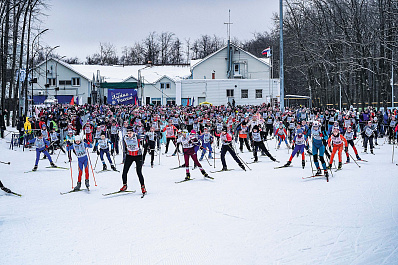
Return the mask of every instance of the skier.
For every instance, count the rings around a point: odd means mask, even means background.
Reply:
[[[50,155],[53,155],[54,151],[57,147],[61,149],[64,154],[66,153],[65,151],[60,144],[60,141],[58,137],[58,133],[54,130],[56,129],[52,129],[50,134],[51,146],[51,151]]]
[[[366,154],[367,150],[367,145],[368,141],[370,145],[370,150],[371,154],[375,154],[373,152],[374,145],[373,144],[374,134],[377,129],[377,127],[370,121],[368,121],[367,126],[366,124],[363,128],[363,132],[364,146],[364,151]]]
[[[51,157],[47,150],[47,148],[50,144],[51,143],[44,139],[41,133],[41,131],[40,131],[38,132],[37,133],[37,137],[29,141],[29,144],[34,144],[36,148],[36,159],[34,169],[33,167],[32,171],[36,171],[37,170],[40,157],[40,153],[44,152],[42,153],[45,155],[46,155],[50,162],[51,167],[56,168],[56,166],[53,162]]]
[[[267,136],[267,132],[260,131],[258,126],[256,124],[252,129],[252,133],[253,146],[254,162],[258,162],[257,149],[261,149],[259,150],[263,153],[264,152],[271,160],[275,162],[276,160],[268,151],[266,148],[262,139]]]
[[[281,148],[280,147],[281,142],[284,141],[287,147],[290,149],[290,147],[287,141],[287,133],[285,128],[283,128],[283,123],[281,122],[280,121],[278,129],[275,131],[275,135],[277,135],[278,139],[279,139],[277,149]]]
[[[339,162],[338,167],[339,171],[342,167],[342,156],[343,146],[346,153],[347,151],[348,153],[348,145],[347,141],[344,137],[344,136],[340,134],[340,130],[339,127],[334,127],[332,131],[332,135],[329,137],[328,142],[328,147],[331,147],[331,144],[333,144],[333,149],[330,158],[328,169],[330,169],[332,166],[333,161],[335,153],[338,151],[338,156]]]
[[[220,137],[221,143],[222,144],[221,151],[221,161],[223,166],[222,171],[227,171],[227,165],[225,160],[225,156],[226,152],[229,152],[233,158],[238,164],[242,169],[246,171],[245,167],[241,161],[240,161],[235,152],[232,146],[232,136],[228,133],[227,132],[227,127],[224,127],[222,130]]]
[[[93,126],[91,125],[89,120],[88,119],[86,123],[83,127],[83,132],[84,130],[86,138],[91,144],[92,140]]]
[[[90,142],[86,140],[83,143],[80,136],[76,136],[74,142],[72,146],[78,159],[78,163],[79,171],[77,184],[74,189],[74,191],[76,191],[80,190],[81,186],[81,180],[83,172],[83,166],[85,169],[85,185],[88,191],[89,189],[89,177],[88,158],[86,148],[92,148],[92,146]]]
[[[320,166],[318,160],[318,155],[321,162],[325,177],[328,177],[328,173],[325,161],[324,159],[325,147],[323,144],[323,139],[324,135],[323,134],[322,129],[318,121],[315,121],[312,126],[312,127],[308,133],[308,134],[312,136],[312,152],[314,160],[314,163],[317,169],[316,175],[318,176],[321,175],[321,171]]]
[[[246,147],[250,153],[251,151],[251,149],[248,140],[248,129],[246,121],[243,121],[240,126],[239,126],[237,130],[238,132],[239,140],[240,144],[240,148],[239,148],[242,153],[243,153],[243,144],[245,143]]]
[[[110,139],[112,144],[112,148],[111,151],[112,155],[116,153],[117,156],[119,153],[119,130],[120,130],[119,126],[114,119],[110,128]],[[139,124],[141,124],[140,122]]]
[[[151,157],[151,166],[153,169],[154,161],[154,153],[157,139],[158,135],[155,131],[155,127],[151,127],[149,132],[146,132],[145,135],[144,152],[143,156],[143,160],[142,164],[144,164],[147,152],[150,153]]]
[[[213,159],[212,154],[212,149],[213,137],[209,132],[209,131],[208,127],[205,127],[204,130],[203,134],[200,136],[199,137],[201,144],[202,153],[200,158],[199,161],[202,161],[205,155],[207,150],[209,151],[208,159]]]
[[[135,160],[136,164],[136,172],[140,182],[142,194],[145,195],[147,192],[145,187],[144,178],[142,172],[142,152],[140,146],[140,136],[133,132],[132,128],[130,126],[127,130],[127,134],[124,138],[126,145],[126,157],[123,169],[122,177],[123,185],[120,191],[127,191],[127,175],[131,165]]]
[[[190,156],[194,162],[194,163],[200,170],[204,177],[210,178],[209,177],[209,176],[203,168],[197,158],[197,154],[194,148],[200,144],[195,134],[187,135],[188,132],[185,128],[182,132],[182,137],[178,138],[178,140],[176,140],[182,144],[186,171],[186,175],[185,180],[190,180],[189,161]]]
[[[165,132],[166,132],[166,148],[165,153],[167,154],[170,141],[172,141],[174,145],[176,145],[175,140],[176,136],[175,135],[176,130],[177,132],[177,128],[174,124],[173,126],[173,121],[171,118],[168,122],[168,125],[164,127],[162,131]]]
[[[357,160],[361,160],[361,158],[360,158],[354,143],[354,141],[356,138],[355,131],[353,131],[351,125],[348,125],[347,129],[346,127],[346,131],[344,135],[344,136],[346,139],[348,144],[352,146],[353,149],[356,156]],[[346,152],[347,161],[345,162],[349,163],[350,161],[350,157],[348,152]]]
[[[113,145],[112,144],[111,141],[107,138],[105,136],[105,132],[103,132],[101,133],[101,137],[98,141],[96,145],[99,147],[99,150],[97,150],[97,155],[99,155],[103,165],[103,171],[107,170],[107,167],[103,155],[104,157],[104,153],[105,153],[109,162],[111,166],[112,170],[117,171],[116,168],[111,159],[109,151],[109,144]],[[110,147],[113,148],[113,146]]]
[[[306,137],[303,133],[303,131],[302,129],[298,129],[292,143],[292,147],[293,151],[289,159],[285,165],[283,166],[286,167],[287,167],[291,165],[291,162],[294,156],[297,152],[300,152],[302,155],[302,166],[304,170],[305,164],[305,156],[304,149],[307,144],[308,146],[308,141]]]
[[[68,157],[70,163],[72,160],[72,158],[71,153],[73,149],[72,147],[74,140],[75,136],[73,135],[73,131],[68,131],[68,134],[66,136],[65,141],[67,144],[66,150],[68,153]]]

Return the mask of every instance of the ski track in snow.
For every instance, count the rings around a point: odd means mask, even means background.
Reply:
[[[344,164],[342,170],[329,177],[329,184],[324,178],[300,179],[311,175],[311,166],[307,162],[304,170],[301,166],[301,157],[294,157],[291,168],[273,169],[277,165],[265,157],[262,162],[250,164],[252,171],[242,171],[228,153],[227,164],[233,171],[210,174],[215,180],[204,179],[198,170],[191,170],[192,181],[174,184],[185,177],[185,170],[168,170],[178,165],[177,157],[161,157],[161,166],[155,159],[155,167],[150,169],[148,155],[143,170],[148,194],[142,200],[138,179],[132,166],[128,178],[129,189],[138,191],[131,194],[118,194],[105,197],[101,195],[121,188],[121,173],[107,172],[95,175],[98,186],[95,186],[90,168],[90,191],[58,195],[71,189],[70,170],[48,169],[49,161],[41,159],[38,172],[22,173],[33,168],[35,152],[9,151],[9,138],[0,141],[0,161],[10,161],[11,165],[0,164],[1,179],[5,186],[23,195],[21,198],[0,193],[0,231],[2,255],[0,264],[202,264],[353,264],[398,264],[398,190],[397,165],[391,163],[391,146],[387,144],[377,149],[376,155],[360,154],[370,162],[360,164],[360,168],[354,163]],[[282,145],[278,152],[271,147],[270,153],[283,164],[288,160],[290,150]],[[74,186],[77,180],[77,160],[74,156],[72,163]],[[245,161],[251,161],[252,152],[237,153]],[[202,160],[202,165],[207,172],[215,169]],[[62,165],[67,156],[61,153],[57,164]],[[122,169],[120,154],[116,159],[118,170]],[[216,171],[222,167],[219,158],[216,162]],[[95,154],[90,153],[92,161],[96,159]]]

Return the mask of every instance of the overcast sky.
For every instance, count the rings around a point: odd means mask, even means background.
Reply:
[[[253,37],[253,33],[268,31],[272,26],[272,14],[279,11],[279,1],[275,0],[228,0],[167,0],[115,0],[111,1],[95,0],[49,0],[50,9],[44,12],[49,16],[43,18],[41,29],[50,28],[40,40],[42,45],[46,44],[50,46],[61,45],[54,51],[62,56],[73,57],[77,56],[80,60],[84,61],[86,56],[99,51],[99,42],[109,42],[115,45],[120,55],[123,46],[132,46],[134,42],[143,40],[151,32],[173,32],[184,43],[187,38],[195,39],[205,34],[218,36],[227,39],[227,31],[224,22],[228,22],[228,10],[231,9],[231,38],[235,37],[241,40],[247,40]]]

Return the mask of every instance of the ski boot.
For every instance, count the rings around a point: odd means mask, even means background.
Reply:
[[[201,172],[204,177],[208,178],[209,176],[206,172],[206,171],[202,169]]]
[[[270,158],[273,162],[277,162],[277,161],[274,157],[270,157]]]
[[[79,191],[81,187],[81,182],[77,182],[77,184],[74,188],[73,190],[75,191]]]
[[[339,170],[342,169],[342,162],[339,162],[338,164],[338,168]]]
[[[126,191],[127,189],[127,184],[123,184],[122,188],[120,188],[120,191]]]
[[[257,155],[254,159],[254,163],[258,162],[258,158]]]
[[[350,163],[350,157],[348,155],[346,162],[346,163]]]
[[[90,186],[89,183],[89,179],[86,179],[85,181],[85,185],[87,189],[88,191]]]
[[[305,167],[305,160],[302,160],[302,166],[304,170]]]
[[[240,168],[242,168],[245,172],[246,170],[245,166],[241,163],[239,164]]]
[[[146,187],[145,189],[145,185],[142,185],[141,188],[142,193],[144,196],[147,192]]]
[[[327,169],[331,169],[332,167],[332,163],[330,163],[328,167],[327,165]]]
[[[373,149],[370,149],[370,153],[373,154],[374,154]]]
[[[38,167],[38,165],[35,165],[33,169],[31,170],[33,171],[37,171]]]
[[[282,167],[289,167],[291,165],[291,161],[287,161],[285,165]]]
[[[107,167],[105,163],[103,165],[103,171],[107,170]]]
[[[116,165],[111,165],[111,169],[114,171],[117,171],[116,167],[114,166]]]
[[[365,153],[367,153],[367,149],[365,147],[364,152]]]
[[[153,162],[151,162],[151,168],[155,167],[154,166]]]
[[[223,171],[228,171],[227,167],[224,167],[220,170]]]
[[[213,159],[212,155],[210,154],[209,153],[208,159]]]
[[[190,180],[191,178],[190,179],[190,174],[188,171],[186,174],[185,180]]]
[[[324,174],[328,182],[328,179],[329,175],[327,170],[324,170]]]
[[[356,156],[357,160],[361,160],[361,157],[360,159],[359,154],[356,154]]]
[[[53,163],[55,162],[52,162],[50,163],[51,167],[56,168],[57,166]]]
[[[202,155],[199,159],[199,161],[202,161],[204,156]]]
[[[317,172],[316,172],[315,176],[319,176],[322,175],[321,169],[319,168],[317,168]]]
[[[172,156],[176,156],[176,152],[172,154]]]
[[[278,144],[277,149],[280,149],[280,145],[279,146]]]

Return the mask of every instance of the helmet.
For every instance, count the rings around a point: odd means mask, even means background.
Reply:
[[[189,130],[186,129],[182,130],[182,133],[188,133],[188,131]]]
[[[303,130],[302,129],[298,129],[297,132],[297,134],[302,134],[303,132]]]
[[[319,122],[318,121],[314,121],[313,126],[314,127],[319,127]]]
[[[77,135],[76,137],[75,135],[75,141],[81,141],[81,136]]]
[[[196,131],[195,130],[191,130],[192,135],[193,134],[196,134]]]

